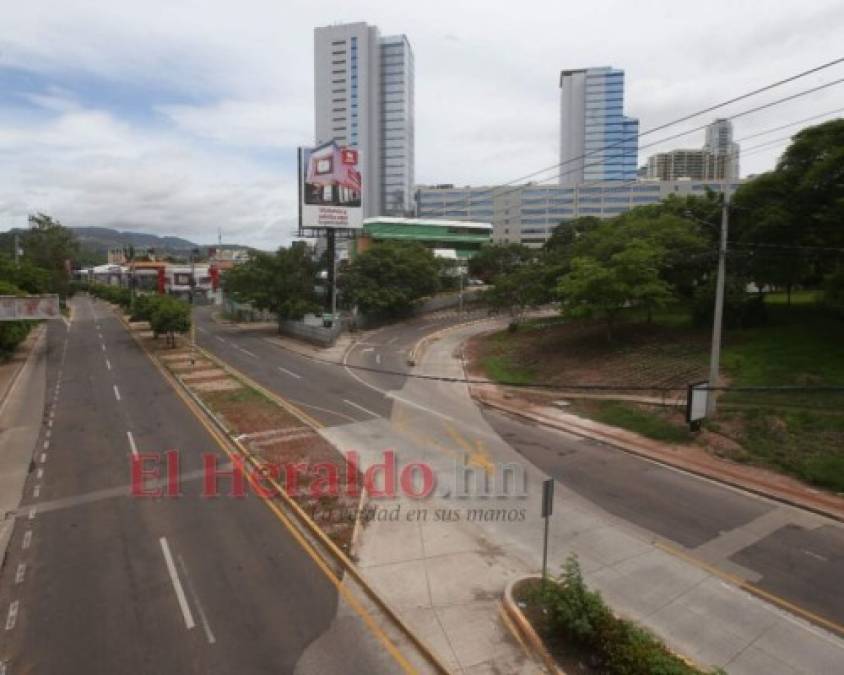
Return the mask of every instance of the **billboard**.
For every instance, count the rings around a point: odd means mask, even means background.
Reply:
[[[333,140],[316,147],[301,149],[300,192],[301,226],[307,228],[358,229],[362,227],[362,194],[363,190],[359,148],[340,146]]]
[[[62,318],[60,311],[58,295],[13,296],[3,295],[0,299],[0,321],[58,319]]]

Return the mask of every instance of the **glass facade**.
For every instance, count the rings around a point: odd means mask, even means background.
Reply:
[[[413,114],[414,68],[413,54],[406,36],[382,37],[379,43],[381,64],[380,73],[381,138],[382,210],[385,215],[406,215],[412,212],[412,191],[414,180],[414,118]],[[454,217],[466,213],[453,213]]]
[[[583,177],[584,181],[603,180],[631,180],[636,178],[638,151],[638,120],[623,115],[624,71],[615,69],[588,69],[585,80],[584,119],[584,153]]]

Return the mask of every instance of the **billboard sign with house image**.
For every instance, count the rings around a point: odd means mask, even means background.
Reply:
[[[340,146],[334,140],[311,149],[303,148],[302,161],[302,226],[309,227],[361,228],[362,220],[362,184],[359,149],[351,147]]]

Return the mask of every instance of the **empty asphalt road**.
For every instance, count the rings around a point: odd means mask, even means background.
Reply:
[[[258,497],[203,499],[198,476],[202,453],[213,453],[222,465],[227,458],[204,427],[176,395],[107,306],[84,297],[73,301],[74,319],[69,329],[60,321],[50,322],[47,339],[46,396],[31,402],[43,410],[29,474],[0,579],[0,671],[6,675],[21,673],[137,673],[398,672],[398,665],[353,611],[338,622],[338,590]],[[179,497],[134,498],[127,495],[132,454],[178,452],[182,479]],[[319,652],[301,660],[307,648],[328,632],[333,638],[319,641]]]

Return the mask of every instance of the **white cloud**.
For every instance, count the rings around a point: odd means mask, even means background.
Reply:
[[[0,228],[32,207],[47,210],[71,224],[119,224],[213,241],[218,226],[245,242],[273,247],[287,237],[296,219],[292,148],[312,137],[312,28],[337,21],[365,20],[380,27],[384,34],[405,32],[416,56],[416,174],[419,182],[503,183],[556,162],[558,142],[558,70],[606,64],[626,69],[626,113],[640,118],[643,130],[838,56],[844,6],[834,0],[805,0],[799,11],[765,1],[712,0],[705,5],[621,0],[577,4],[534,0],[518,4],[435,0],[422,4],[375,2],[240,0],[113,2],[97,0],[30,0],[4,7],[0,63],[54,82],[41,90],[0,91]],[[841,87],[736,121],[738,137],[844,105]],[[842,75],[843,66],[725,110],[727,114]],[[785,142],[748,157],[741,165],[746,173],[769,168]],[[137,101],[143,115],[124,114],[126,106],[110,106],[110,94],[127,90],[150,96]],[[667,147],[701,145],[702,133],[670,142]],[[102,92],[73,88],[80,78],[99,83]],[[21,100],[27,100],[41,113],[30,118],[20,112]],[[680,128],[707,122],[715,113]]]

